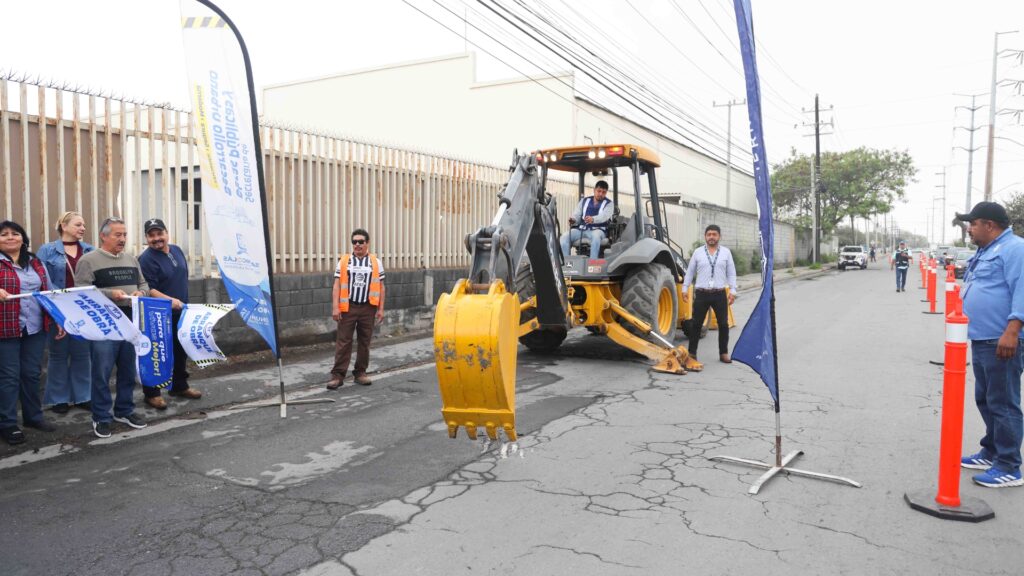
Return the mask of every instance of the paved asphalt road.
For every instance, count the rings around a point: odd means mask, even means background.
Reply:
[[[864,483],[861,489],[794,477],[777,478],[757,496],[746,495],[756,471],[706,459],[715,453],[770,460],[775,423],[767,390],[747,367],[710,362],[706,372],[679,377],[648,373],[643,362],[599,337],[575,330],[558,358],[520,353],[518,387],[522,440],[514,446],[448,439],[441,425],[434,367],[422,364],[379,377],[372,387],[343,386],[334,403],[292,408],[287,420],[272,409],[195,412],[104,441],[78,440],[0,459],[0,512],[5,528],[0,549],[0,574],[148,575],[293,574],[317,575],[462,574],[986,574],[1020,574],[1024,569],[1024,489],[986,490],[971,484],[965,471],[961,493],[984,498],[998,514],[994,520],[977,525],[941,521],[908,509],[903,492],[935,486],[942,372],[927,361],[942,359],[942,317],[922,315],[921,290],[896,293],[889,270],[880,266],[786,282],[777,286],[784,450],[804,449],[797,467],[848,476]],[[968,396],[964,448],[972,451],[982,424]],[[404,357],[421,360],[429,355],[429,340],[404,344]],[[273,380],[270,372],[225,376],[224,382]],[[740,321],[748,315],[756,293],[748,293],[734,307]],[[715,358],[713,335],[702,342],[702,359]],[[215,396],[216,381],[202,386]],[[306,369],[322,370],[325,358]]]

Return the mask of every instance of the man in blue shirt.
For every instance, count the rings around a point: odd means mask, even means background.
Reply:
[[[729,249],[719,245],[722,230],[718,225],[712,224],[705,229],[706,244],[692,253],[682,288],[684,302],[688,299],[689,285],[694,284],[695,290],[692,314],[692,328],[690,332],[688,351],[691,356],[696,359],[700,333],[709,309],[714,309],[718,325],[718,342],[720,361],[724,363],[731,363],[728,347],[729,337],[728,307],[735,301],[737,289],[735,264]],[[727,286],[731,290],[727,298],[726,291]]]
[[[177,337],[177,328],[184,306],[188,301],[188,282],[189,272],[186,258],[182,250],[169,242],[166,226],[162,220],[155,218],[145,221],[144,226],[148,247],[138,258],[141,269],[149,285],[152,297],[171,299],[172,307],[173,361],[172,382],[169,395],[191,399],[197,399],[202,396],[201,392],[189,386],[186,365],[187,356]],[[146,405],[164,411],[167,407],[166,401],[162,398],[160,389],[153,387],[143,387]]]
[[[968,338],[971,342],[975,381],[975,401],[986,427],[979,452],[962,458],[962,467],[986,471],[973,477],[974,482],[982,486],[999,488],[1024,485],[1021,473],[1021,447],[1024,434],[1024,417],[1021,410],[1021,375],[1024,368],[1024,346],[1020,341],[1022,324],[1024,320],[1024,239],[1013,234],[1005,208],[993,202],[980,202],[967,214],[957,214],[957,220],[969,222],[968,232],[979,250],[968,262],[962,295],[964,312],[968,318]]]
[[[601,180],[595,184],[593,196],[583,198],[578,204],[573,214],[569,219],[569,223],[572,228],[560,238],[561,249],[564,257],[569,257],[570,247],[586,237],[590,243],[590,259],[598,259],[600,254],[601,240],[606,237],[608,224],[614,214],[613,202],[607,198],[608,186],[607,181]]]

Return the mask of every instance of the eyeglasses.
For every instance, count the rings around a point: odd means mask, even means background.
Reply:
[[[362,245],[366,243],[366,240],[352,240],[352,244],[355,245]]]

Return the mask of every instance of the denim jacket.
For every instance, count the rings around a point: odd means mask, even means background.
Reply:
[[[65,281],[67,264],[65,258],[65,252],[62,240],[59,239],[42,245],[37,252],[36,256],[44,265],[49,273],[52,284],[52,289],[61,289],[66,288]],[[82,249],[82,255],[94,251],[94,247],[86,242],[80,242]]]

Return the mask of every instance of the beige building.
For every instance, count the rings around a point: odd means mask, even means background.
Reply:
[[[514,148],[523,151],[562,146],[624,142],[636,142],[659,152],[664,166],[659,173],[659,192],[693,202],[726,206],[726,168],[725,163],[645,128],[579,96],[574,89],[575,81],[572,74],[534,79],[522,78],[492,82],[477,82],[474,54],[468,53],[344,73],[265,87],[262,92],[262,115],[267,122],[426,151],[494,165],[506,165]],[[729,208],[756,214],[753,177],[733,168]]]

